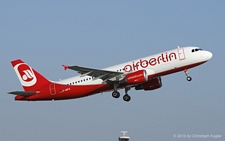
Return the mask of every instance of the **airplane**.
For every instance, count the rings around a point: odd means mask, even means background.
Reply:
[[[62,65],[66,71],[68,69],[76,71],[81,75],[58,81],[53,81],[49,80],[43,76],[27,64],[19,59],[12,61],[11,63],[23,87],[24,91],[12,91],[7,93],[15,95],[15,100],[24,101],[42,101],[65,100],[79,98],[87,96],[105,92],[112,91],[112,97],[116,98],[120,97],[119,89],[125,89],[125,93],[122,99],[127,102],[131,100],[131,98],[128,92],[131,88],[135,88],[137,90],[141,90],[148,91],[157,89],[162,87],[162,82],[161,77],[163,76],[182,71],[186,74],[187,81],[191,81],[193,79],[189,76],[188,71],[189,69],[200,65],[206,62],[212,58],[212,53],[204,50],[198,47],[193,46],[181,47],[178,46],[178,48],[146,57],[127,62],[117,65],[112,66],[104,69],[97,69],[78,66],[74,66]]]

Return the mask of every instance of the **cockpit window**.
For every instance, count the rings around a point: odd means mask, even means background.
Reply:
[[[191,50],[193,51],[192,52],[202,51],[202,49],[196,48]]]

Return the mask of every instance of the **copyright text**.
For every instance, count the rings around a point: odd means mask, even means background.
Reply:
[[[222,135],[216,134],[173,134],[173,138],[178,138],[179,139],[183,138],[192,139],[208,139],[206,138],[217,139],[222,138]]]

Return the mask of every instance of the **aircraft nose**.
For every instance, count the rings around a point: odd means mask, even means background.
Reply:
[[[206,54],[207,59],[210,60],[212,58],[213,54],[211,52],[207,51]]]

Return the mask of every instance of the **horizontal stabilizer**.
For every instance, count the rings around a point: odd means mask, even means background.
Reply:
[[[11,91],[13,92],[8,92],[8,94],[18,95],[23,96],[28,96],[40,93],[38,92],[32,92],[18,91]]]

